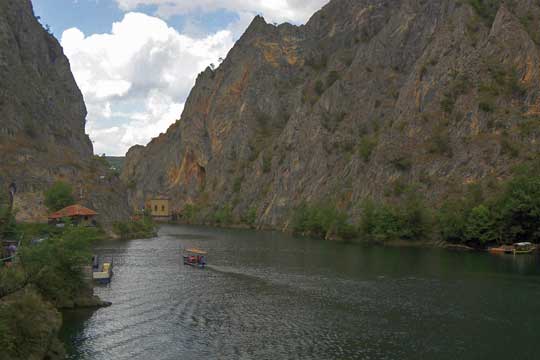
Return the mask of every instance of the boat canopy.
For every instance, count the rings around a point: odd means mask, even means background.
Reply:
[[[207,255],[207,252],[204,251],[196,248],[185,249],[186,252],[200,255]]]

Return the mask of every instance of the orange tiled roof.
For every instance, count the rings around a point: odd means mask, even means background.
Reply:
[[[78,205],[75,205],[69,206],[61,210],[50,215],[49,216],[50,219],[58,219],[67,217],[82,216],[92,216],[97,215],[97,212],[77,204]]]

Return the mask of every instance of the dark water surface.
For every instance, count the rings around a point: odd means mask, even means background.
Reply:
[[[540,260],[535,256],[497,256],[475,253],[459,253],[434,249],[368,247],[289,237],[285,234],[179,226],[163,226],[157,239],[102,243],[96,252],[115,256],[115,275],[110,286],[96,288],[96,292],[102,299],[113,302],[113,306],[93,312],[78,311],[66,313],[63,334],[72,359],[151,359],[460,359],[540,359]],[[209,250],[210,269],[202,270],[182,266],[179,248],[192,246]]]

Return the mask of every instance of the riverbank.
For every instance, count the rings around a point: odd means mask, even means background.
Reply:
[[[16,360],[37,359],[62,359],[64,355],[63,347],[57,336],[62,324],[62,317],[60,311],[65,309],[84,308],[94,309],[111,305],[94,294],[91,272],[91,247],[93,243],[102,238],[104,233],[98,229],[70,226],[60,229],[34,225],[21,225],[18,230],[27,232],[14,260],[0,269],[0,345],[8,359]],[[44,236],[40,238],[34,237],[38,234]]]

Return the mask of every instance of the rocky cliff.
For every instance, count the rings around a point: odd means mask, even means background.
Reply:
[[[200,222],[218,210],[230,209],[234,218],[239,221],[254,212],[261,227],[283,228],[287,226],[293,208],[303,202],[330,203],[348,212],[353,219],[360,211],[358,204],[365,198],[394,200],[399,198],[403,188],[412,184],[435,206],[442,198],[466,185],[491,178],[505,178],[513,165],[537,155],[540,124],[540,27],[540,9],[538,1],[458,0],[334,0],[313,16],[305,26],[282,25],[274,27],[257,16],[217,70],[208,69],[199,75],[181,117],[168,131],[145,146],[134,147],[128,153],[122,176],[129,185],[131,206],[140,207],[145,198],[157,194],[169,194],[174,209],[181,211],[189,204],[195,205]]]
[[[82,95],[74,80],[69,63],[56,39],[41,26],[34,15],[30,0],[0,0],[0,185],[4,190],[12,182],[16,183],[18,190],[15,202],[18,220],[33,221],[46,220],[46,210],[43,204],[43,193],[55,180],[65,180],[73,185],[81,202],[98,210],[104,220],[121,219],[129,214],[124,187],[117,177],[111,175],[108,164],[93,156],[92,144],[85,132],[86,110]]]

